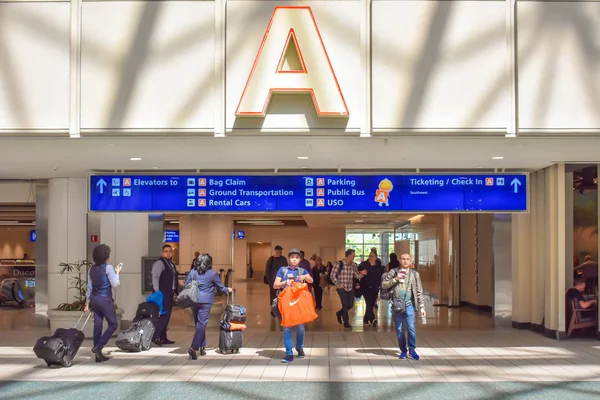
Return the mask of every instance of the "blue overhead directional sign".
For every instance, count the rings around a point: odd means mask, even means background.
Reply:
[[[526,174],[492,174],[488,175],[378,175],[252,176],[90,176],[90,210],[111,212],[126,211],[168,212],[172,211],[203,212],[369,212],[433,211],[446,212],[525,212],[528,206],[528,182]]]

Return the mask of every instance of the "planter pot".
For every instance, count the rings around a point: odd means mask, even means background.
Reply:
[[[47,315],[50,322],[50,328],[53,333],[57,328],[62,328],[66,329],[75,327],[82,313],[77,311],[63,311],[52,309],[47,312]],[[94,317],[93,312],[90,312],[90,319],[82,330],[84,332],[86,339],[93,338],[93,321]],[[116,309],[117,319],[117,329],[113,335],[114,338],[120,331],[122,316],[125,310],[118,308]],[[81,329],[81,326],[87,318],[86,314],[79,324],[78,328]],[[104,319],[103,326],[103,332],[107,327],[107,323]]]

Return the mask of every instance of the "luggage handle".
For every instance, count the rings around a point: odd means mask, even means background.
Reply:
[[[81,330],[82,331],[84,329],[92,314],[91,312],[87,312],[88,316],[79,330]],[[84,310],[81,315],[74,327],[76,330],[78,326],[86,312]]]

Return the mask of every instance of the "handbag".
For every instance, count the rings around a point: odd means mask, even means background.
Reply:
[[[411,279],[412,275],[409,269],[408,273],[407,286],[406,284],[407,289],[404,297],[398,298],[394,298],[392,301],[392,307],[394,312],[402,316],[406,314],[406,307],[407,299],[411,294]]]
[[[273,300],[271,306],[271,310],[275,317],[281,320],[282,318],[281,312],[280,312],[278,304],[278,297],[276,296]]]
[[[178,307],[182,308],[186,308],[194,306],[197,302],[199,297],[199,282],[192,280],[188,285],[187,284],[178,296],[176,303]]]
[[[281,325],[284,327],[291,327],[311,322],[315,320],[318,316],[315,311],[313,298],[306,283],[302,283],[294,282],[291,287],[288,287],[281,292],[278,297],[278,303],[282,317]]]

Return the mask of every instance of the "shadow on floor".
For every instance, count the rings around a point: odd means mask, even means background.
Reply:
[[[275,350],[267,349],[265,350],[260,350],[256,353],[258,356],[270,359],[281,359],[286,355],[284,350]]]
[[[356,349],[355,351],[358,353],[366,354],[370,354],[378,356],[394,357],[394,358],[398,357],[399,351],[380,349]]]

